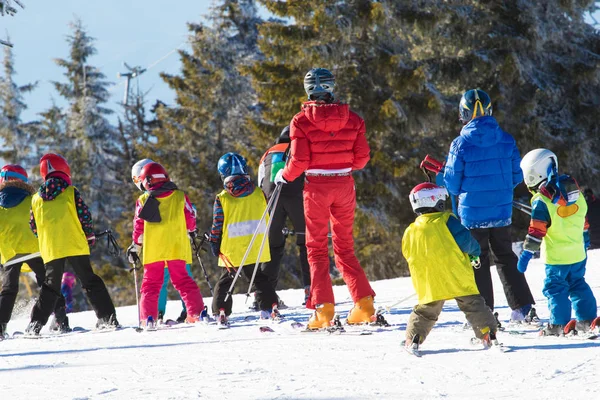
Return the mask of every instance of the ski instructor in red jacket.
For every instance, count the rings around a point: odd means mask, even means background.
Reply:
[[[290,126],[291,149],[290,159],[285,168],[279,171],[275,179],[276,185],[291,182],[305,172],[305,182],[303,196],[306,224],[306,244],[311,276],[311,291],[306,306],[315,310],[308,323],[308,329],[319,329],[329,327],[334,315],[334,296],[329,272],[328,241],[329,223],[331,227],[335,262],[349,290],[355,305],[348,315],[348,324],[369,323],[375,312],[373,304],[374,292],[354,252],[353,227],[356,203],[355,186],[351,171],[363,169],[370,158],[370,149],[365,136],[365,124],[362,118],[350,110],[348,105],[335,100],[334,93],[335,80],[332,72],[322,68],[313,68],[304,77],[304,87],[309,99],[302,105],[302,109],[292,120]]]

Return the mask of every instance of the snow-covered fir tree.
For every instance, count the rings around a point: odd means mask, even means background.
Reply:
[[[35,122],[23,122],[21,118],[21,114],[27,107],[24,101],[24,95],[31,92],[35,87],[37,83],[22,85],[18,85],[15,81],[16,72],[14,66],[14,62],[12,49],[6,45],[3,49],[4,54],[3,65],[3,75],[0,79],[0,139],[4,143],[0,152],[0,157],[7,162],[20,164],[27,168],[32,167],[37,160],[31,160],[37,155],[32,155],[32,140],[34,136]]]

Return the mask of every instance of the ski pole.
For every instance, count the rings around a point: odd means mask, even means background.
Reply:
[[[392,309],[410,299],[417,296],[417,293],[414,293],[410,295],[401,299],[395,303],[390,306],[385,306],[385,312],[390,312],[391,310]]]
[[[531,215],[532,207],[524,203],[514,200],[513,203],[513,207],[523,212],[528,215]]]
[[[269,218],[269,220],[267,224],[266,231],[263,237],[255,264],[253,272],[246,295],[246,303],[251,294],[252,288],[253,283],[257,272],[258,267],[260,263],[260,260],[270,228],[273,218]],[[274,202],[271,211],[272,215],[277,206],[281,190],[275,191],[277,192],[273,195],[277,197]],[[279,188],[283,187],[280,183]]]
[[[137,271],[139,268],[138,264],[139,260],[139,258],[138,258],[132,263],[132,267],[130,271],[130,272],[133,271],[135,288],[136,302],[138,317],[137,316],[138,324],[138,325],[136,329],[135,328],[136,332],[140,332],[144,330],[141,327],[141,316],[138,290],[138,286]]]
[[[211,295],[211,296],[215,295],[213,293],[213,288],[209,280],[207,272],[201,260],[200,254],[200,250],[206,240],[206,238],[207,234],[205,233],[199,246],[196,243],[194,239],[191,235],[189,235],[190,239],[194,252],[196,255],[199,263],[203,271],[205,279],[208,285]]]
[[[107,246],[109,254],[110,255],[114,257],[118,257],[120,255],[121,251],[121,250],[116,240],[112,234],[112,230],[108,229],[98,233],[94,233],[95,237],[98,238],[107,235]]]
[[[276,196],[272,196],[259,221],[257,225],[247,249],[241,261],[240,265],[228,290],[224,300],[226,302],[233,293],[233,289],[236,282],[239,276],[252,247],[257,236],[263,224],[272,203]],[[282,184],[278,184],[275,190],[277,192],[281,191]],[[268,232],[263,232],[266,234]]]

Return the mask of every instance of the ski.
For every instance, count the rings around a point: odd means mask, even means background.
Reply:
[[[12,334],[11,338],[34,339],[44,339],[61,337],[74,335],[76,334],[92,332],[90,330],[82,327],[75,327],[69,332],[52,332],[41,334],[35,335],[20,331],[16,331]]]
[[[412,344],[411,346],[403,346],[404,350],[408,353],[412,355],[420,358],[422,355],[416,344]]]

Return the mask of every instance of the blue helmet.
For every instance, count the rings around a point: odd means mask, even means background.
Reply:
[[[243,156],[233,152],[229,152],[224,155],[219,159],[218,164],[218,170],[220,175],[223,180],[230,176],[237,175],[248,175],[248,170],[246,161]]]
[[[459,120],[464,124],[466,124],[473,119],[477,117],[492,115],[492,107],[491,100],[488,94],[482,90],[478,89],[473,89],[464,93],[460,101],[459,108]]]

